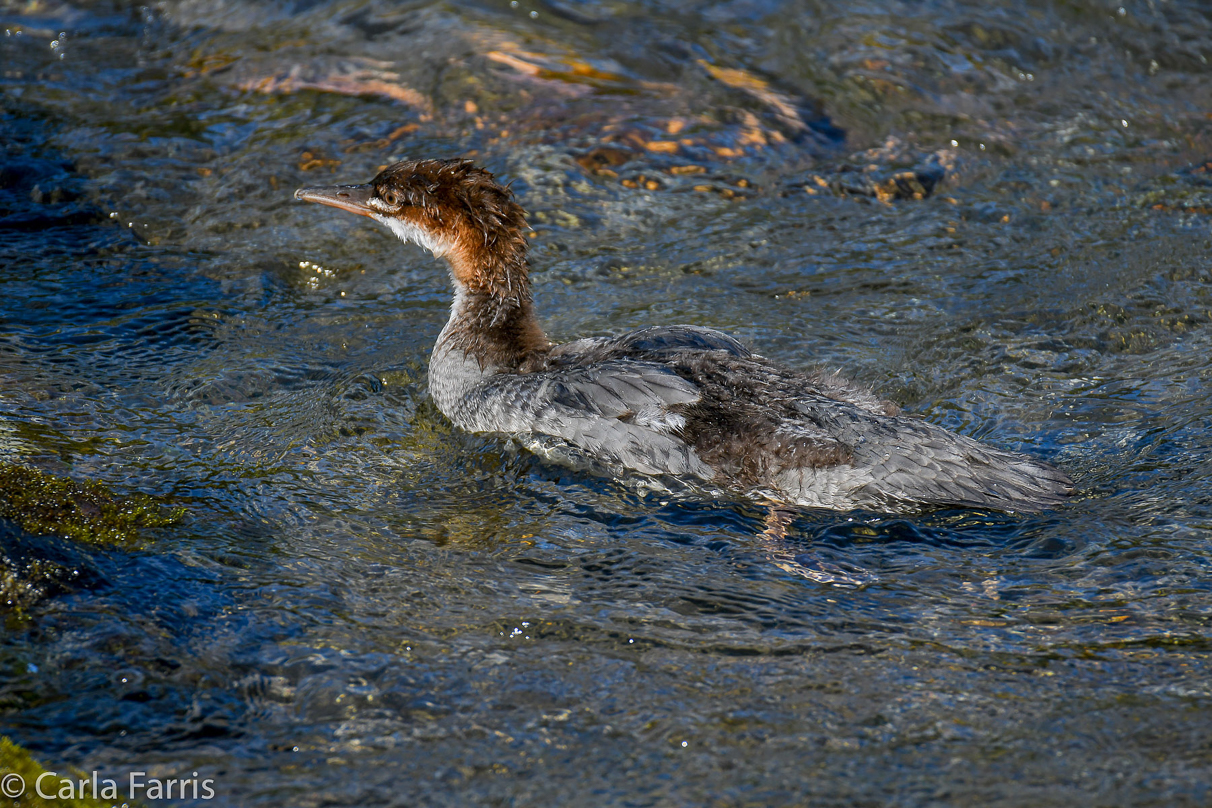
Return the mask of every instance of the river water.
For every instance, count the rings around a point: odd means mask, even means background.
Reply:
[[[984,2],[455,2],[362,0],[103,2],[2,0],[0,10],[0,422],[8,460],[186,506],[187,516],[134,551],[65,545],[61,539],[18,537],[74,560],[82,576],[8,622],[0,649],[0,729],[50,768],[214,779],[215,804],[238,806],[529,805],[1205,805],[1212,798],[1211,557],[1212,519],[1212,15],[1199,0]],[[723,328],[787,366],[839,368],[922,417],[985,441],[1051,459],[1076,479],[1077,495],[1061,509],[1033,516],[954,510],[894,518],[872,513],[801,512],[775,548],[757,504],[676,498],[545,464],[500,439],[456,432],[426,398],[426,357],[450,305],[445,269],[368,221],[292,201],[297,186],[363,181],[395,158],[471,156],[510,181],[531,216],[536,305],[556,340],[677,321]]]

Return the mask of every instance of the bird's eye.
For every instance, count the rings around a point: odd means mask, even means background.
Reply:
[[[397,205],[398,199],[397,194],[391,190],[387,190],[381,193],[382,200],[389,206],[393,207]]]

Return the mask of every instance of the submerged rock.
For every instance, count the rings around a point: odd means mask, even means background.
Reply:
[[[11,522],[0,521],[0,613],[22,618],[29,608],[43,599],[103,585],[106,580],[88,550],[75,543],[52,536],[37,536],[22,530]]]

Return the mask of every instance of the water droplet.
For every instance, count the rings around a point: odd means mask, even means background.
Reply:
[[[953,138],[950,142],[950,143],[952,147],[958,147],[958,141],[954,139]]]
[[[1125,8],[1120,6],[1117,10],[1117,14],[1121,17],[1125,16],[1127,12]]]
[[[686,741],[682,741],[681,744],[682,747],[685,748],[688,746],[688,742]]]
[[[1129,124],[1127,120],[1121,120],[1121,123],[1124,128],[1127,128]]]
[[[538,12],[536,11],[531,11],[529,15],[532,19],[536,19],[538,16]]]

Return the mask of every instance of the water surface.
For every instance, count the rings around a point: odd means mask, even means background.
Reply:
[[[81,583],[45,597],[6,627],[0,647],[0,728],[50,767],[214,778],[222,805],[1206,805],[1212,780],[1210,597],[1212,300],[1212,19],[1200,1],[1046,3],[592,2],[76,2],[0,1],[0,433],[10,460],[187,505],[188,516],[140,551],[71,548]],[[426,398],[426,357],[450,305],[444,268],[371,223],[291,201],[297,186],[364,181],[392,159],[472,156],[512,183],[532,217],[535,301],[557,340],[679,321],[726,329],[785,365],[839,368],[934,423],[1060,464],[1077,482],[1073,503],[1038,516],[951,510],[911,517],[802,512],[779,547],[762,538],[766,512],[754,503],[682,500],[547,465],[499,439],[456,432]],[[828,582],[836,568],[858,585]]]

